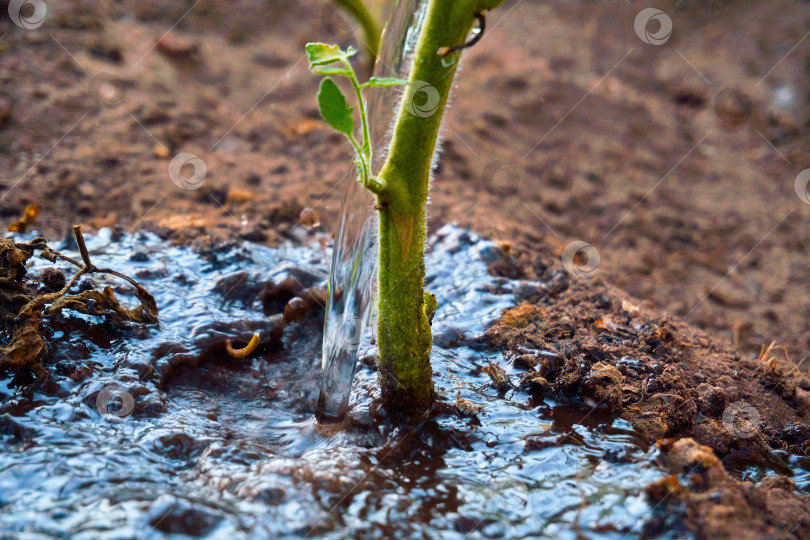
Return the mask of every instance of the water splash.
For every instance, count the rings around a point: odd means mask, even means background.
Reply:
[[[331,422],[341,420],[347,411],[354,372],[361,348],[370,341],[369,323],[372,318],[377,258],[376,225],[373,196],[349,179],[341,205],[341,217],[333,251],[324,329],[322,356],[323,377],[316,414],[320,422]],[[407,78],[410,62],[423,21],[427,2],[423,0],[400,0],[395,5],[384,31],[380,56],[377,61],[374,74],[379,77],[394,77]],[[396,109],[392,104],[397,103],[401,90],[394,87],[383,87],[368,93],[368,111],[372,157],[372,169],[377,172],[384,162]]]

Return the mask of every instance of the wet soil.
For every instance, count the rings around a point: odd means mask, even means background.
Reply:
[[[575,400],[537,399],[513,385],[517,371],[506,363],[503,352],[484,345],[480,338],[486,324],[516,302],[519,292],[536,284],[489,275],[486,263],[499,250],[468,231],[446,226],[433,241],[427,280],[441,301],[433,320],[436,342],[432,357],[438,401],[430,420],[417,428],[393,425],[380,408],[374,348],[366,335],[354,382],[351,409],[343,424],[320,426],[313,419],[317,399],[323,310],[314,305],[277,333],[271,330],[261,349],[241,360],[223,354],[221,337],[241,338],[263,321],[262,331],[297,301],[293,295],[324,286],[326,253],[316,246],[273,250],[250,244],[221,245],[215,251],[173,246],[148,233],[114,240],[108,229],[87,242],[94,260],[140,277],[153,292],[162,317],[160,326],[133,324],[123,328],[65,310],[61,318],[48,321],[49,376],[32,384],[3,373],[0,412],[0,535],[93,538],[106,535],[158,538],[168,533],[210,538],[347,537],[555,537],[639,535],[653,511],[643,487],[664,477],[667,471],[655,462],[660,453],[625,421]],[[487,369],[498,364],[510,388],[489,385]],[[31,277],[44,275],[52,263],[37,258],[28,270]],[[118,285],[115,291],[125,304],[134,301],[132,288]]]
[[[810,5],[802,2],[665,2],[659,6],[673,18],[674,34],[664,46],[645,45],[632,30],[637,7],[622,3],[512,1],[491,15],[485,38],[467,55],[447,119],[443,153],[431,195],[430,225],[456,221],[491,238],[509,241],[514,253],[492,267],[492,273],[539,282],[520,295],[523,305],[490,330],[486,339],[504,355],[499,363],[526,392],[564,401],[582,393],[594,401],[575,406],[631,421],[645,445],[663,438],[689,437],[712,449],[728,472],[696,486],[683,468],[671,467],[681,487],[669,482],[647,496],[665,529],[675,519],[697,536],[807,537],[807,475],[807,352],[810,345],[810,289],[806,270],[810,208],[795,195],[794,178],[807,167],[810,39],[805,41]],[[3,18],[0,25],[0,216],[11,223],[30,202],[40,206],[39,225],[50,238],[63,238],[75,222],[90,230],[116,225],[130,231],[146,228],[179,245],[213,246],[216,240],[236,237],[273,246],[306,236],[307,228],[333,232],[349,151],[318,119],[313,96],[318,85],[303,61],[303,43],[315,39],[349,42],[354,38],[336,27],[320,2],[170,2],[50,2],[45,26],[25,32]],[[559,254],[573,238],[594,244],[602,260],[593,283],[564,272]],[[203,158],[209,173],[199,190],[182,190],[167,175],[168,160],[183,150]],[[120,77],[121,99],[100,103],[95,76],[106,73]],[[752,99],[751,114],[730,115],[722,92],[736,87]],[[785,345],[788,358],[775,348],[758,359],[762,345]],[[446,402],[453,403],[453,384],[448,379]],[[461,516],[453,526],[463,530],[470,516]],[[767,476],[779,471],[792,480]],[[13,423],[10,433],[26,431]]]
[[[594,410],[602,408],[630,422],[650,443],[656,443],[663,450],[663,464],[675,474],[647,487],[656,517],[647,522],[646,535],[660,535],[677,519],[699,537],[804,537],[810,518],[810,382],[804,374],[786,373],[770,350],[755,360],[740,353],[727,343],[684,322],[643,306],[624,292],[598,279],[582,279],[564,270],[549,254],[513,248],[490,268],[498,274],[527,276],[543,284],[523,291],[524,303],[504,313],[500,320],[488,329],[484,341],[506,351],[505,361],[522,372],[519,385],[534,396],[583,399]]]
[[[676,442],[662,441],[662,463],[675,473],[647,487],[647,495],[655,507],[656,517],[646,523],[645,535],[652,536],[665,533],[678,521],[686,525],[699,538],[803,538],[810,534],[807,518],[807,497],[796,497],[794,484],[780,476],[770,476],[755,484],[730,478],[710,449],[687,438]],[[678,479],[677,474],[688,476],[688,484],[682,485]]]

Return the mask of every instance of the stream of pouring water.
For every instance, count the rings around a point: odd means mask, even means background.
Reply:
[[[339,228],[334,245],[330,275],[324,328],[322,357],[323,377],[315,416],[322,422],[340,421],[348,410],[353,376],[361,347],[369,342],[371,332],[366,330],[371,326],[377,267],[376,215],[373,196],[353,181],[355,172],[353,168],[342,199]],[[424,18],[426,0],[398,0],[393,8],[383,34],[381,49],[374,71],[374,76],[408,78],[410,62]],[[367,94],[368,112],[373,171],[378,171],[384,162],[390,138],[390,131],[402,90],[394,87],[372,88]]]

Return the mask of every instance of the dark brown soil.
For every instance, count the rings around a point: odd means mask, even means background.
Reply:
[[[653,442],[665,437],[691,436],[723,456],[740,451],[753,456],[765,456],[771,448],[805,455],[809,453],[810,381],[785,375],[784,370],[771,357],[754,360],[744,356],[719,340],[680,321],[671,319],[641,306],[618,289],[602,284],[584,282],[551,265],[542,276],[548,284],[529,296],[530,302],[508,311],[488,332],[487,341],[508,350],[512,364],[527,372],[523,379],[530,387],[537,384],[531,377],[542,376],[561,394],[589,396],[595,405],[605,406],[633,423]],[[723,415],[737,402],[751,404],[758,412],[763,429],[751,429],[741,437],[734,437],[735,426]]]
[[[515,364],[537,372],[523,381],[528,387],[570,396],[581,392],[637,425],[650,439],[692,437],[724,458],[742,453],[752,460],[765,459],[771,449],[808,452],[808,381],[791,377],[808,370],[810,342],[810,207],[795,195],[794,180],[810,163],[806,150],[810,141],[810,4],[799,0],[659,3],[673,21],[673,36],[662,46],[643,44],[632,27],[640,6],[624,2],[510,1],[489,16],[486,36],[467,56],[447,119],[443,154],[431,194],[430,226],[454,220],[489,237],[511,241],[516,255],[498,271],[545,280],[547,284],[490,331],[490,340],[511,350]],[[318,81],[308,73],[302,46],[312,40],[351,42],[352,36],[337,35],[321,1],[126,0],[115,2],[49,1],[46,24],[26,32],[4,18],[0,25],[0,217],[11,224],[29,203],[39,205],[39,224],[51,238],[63,238],[74,224],[158,230],[181,241],[232,236],[273,244],[288,236],[296,223],[333,231],[350,155],[342,140],[318,119],[314,98]],[[783,534],[785,521],[803,515],[788,535],[807,537],[807,500],[793,514],[784,509],[793,496],[782,480],[767,480],[755,487],[724,476],[711,485],[723,501],[706,496],[704,488],[680,495],[686,522],[703,537]],[[592,243],[602,259],[594,282],[584,282],[563,271],[559,253],[574,238]],[[167,174],[169,160],[181,151],[202,157],[209,171],[202,188],[190,192],[177,187]],[[730,423],[747,436],[731,433],[723,414],[739,402],[752,406],[760,417],[759,430]],[[99,105],[97,77],[119,76],[120,102]],[[735,117],[723,97],[735,87],[751,98],[752,112]],[[786,347],[757,356],[770,343]],[[526,347],[555,353],[539,358]]]
[[[807,538],[810,533],[807,498],[796,495],[794,485],[784,477],[768,477],[755,485],[730,478],[710,449],[687,438],[674,442],[668,439],[659,445],[662,451],[662,465],[675,473],[646,488],[648,497],[655,506],[656,517],[646,523],[645,533],[649,537],[672,530],[671,515],[682,516],[683,521],[699,538],[752,540],[766,538]],[[675,475],[687,475],[689,482],[685,488]]]
[[[756,484],[742,482],[728,475],[722,465],[727,461],[787,467],[773,451],[810,456],[810,382],[804,374],[798,378],[785,372],[770,351],[755,359],[746,357],[721,340],[682,321],[670,318],[642,305],[621,290],[598,279],[588,282],[561,269],[550,249],[515,249],[491,270],[505,275],[530,277],[545,284],[525,293],[525,303],[508,311],[488,330],[485,341],[507,351],[507,360],[521,371],[520,386],[536,396],[583,400],[595,409],[604,407],[633,424],[652,443],[657,442],[663,451],[663,465],[690,482],[685,489],[675,476],[647,488],[658,514],[646,524],[652,536],[674,515],[701,538],[726,538],[742,534],[747,538],[803,538],[810,523],[810,497],[796,494],[796,487],[786,477],[770,477]],[[681,457],[698,446],[698,457]]]

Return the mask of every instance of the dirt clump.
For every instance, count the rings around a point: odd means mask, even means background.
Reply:
[[[583,280],[560,269],[561,264],[550,257],[551,248],[538,249],[535,243],[530,251],[516,248],[515,255],[524,275],[533,277],[539,285],[525,289],[523,304],[504,313],[501,319],[490,327],[482,339],[491,346],[506,349],[506,360],[522,373],[519,386],[535,398],[549,396],[559,400],[583,401],[594,409],[603,408],[628,421],[661,451],[661,465],[673,474],[646,488],[655,513],[645,526],[644,536],[655,537],[678,520],[682,529],[703,538],[807,537],[810,520],[810,498],[797,494],[797,488],[787,477],[767,477],[757,484],[743,482],[728,473],[723,464],[736,458],[767,467],[776,450],[807,457],[810,411],[808,393],[801,382],[766,354],[747,358],[731,346],[675,318],[662,316],[623,292],[597,280]]]
[[[623,376],[616,368],[608,364],[602,362],[598,362],[592,366],[590,371],[584,380],[583,388],[587,394],[598,400],[599,403],[604,403],[610,410],[620,410],[622,406],[622,386]]]
[[[523,272],[534,275],[542,285],[526,293],[526,303],[504,313],[501,320],[488,329],[485,340],[492,345],[506,348],[508,361],[516,368],[527,371],[521,378],[524,387],[532,387],[532,381],[539,376],[548,382],[556,395],[587,398],[593,406],[605,407],[632,423],[652,442],[665,437],[692,437],[724,456],[739,452],[765,458],[772,449],[802,454],[807,451],[806,442],[797,435],[808,423],[810,404],[808,393],[776,363],[747,358],[731,347],[680,321],[659,315],[618,290],[599,282],[588,282],[564,273],[541,251]],[[540,382],[536,387],[540,392],[546,386]]]
[[[759,539],[764,538],[799,539],[810,537],[810,497],[797,494],[795,485],[786,477],[770,476],[757,483],[743,482],[728,475],[721,462],[709,447],[699,445],[691,437],[676,441],[666,439],[659,442],[660,464],[672,474],[646,487],[647,496],[654,509],[654,517],[646,523],[643,536],[652,538],[672,527],[671,523],[664,524],[673,515],[678,516],[681,525],[694,533],[697,538]]]

